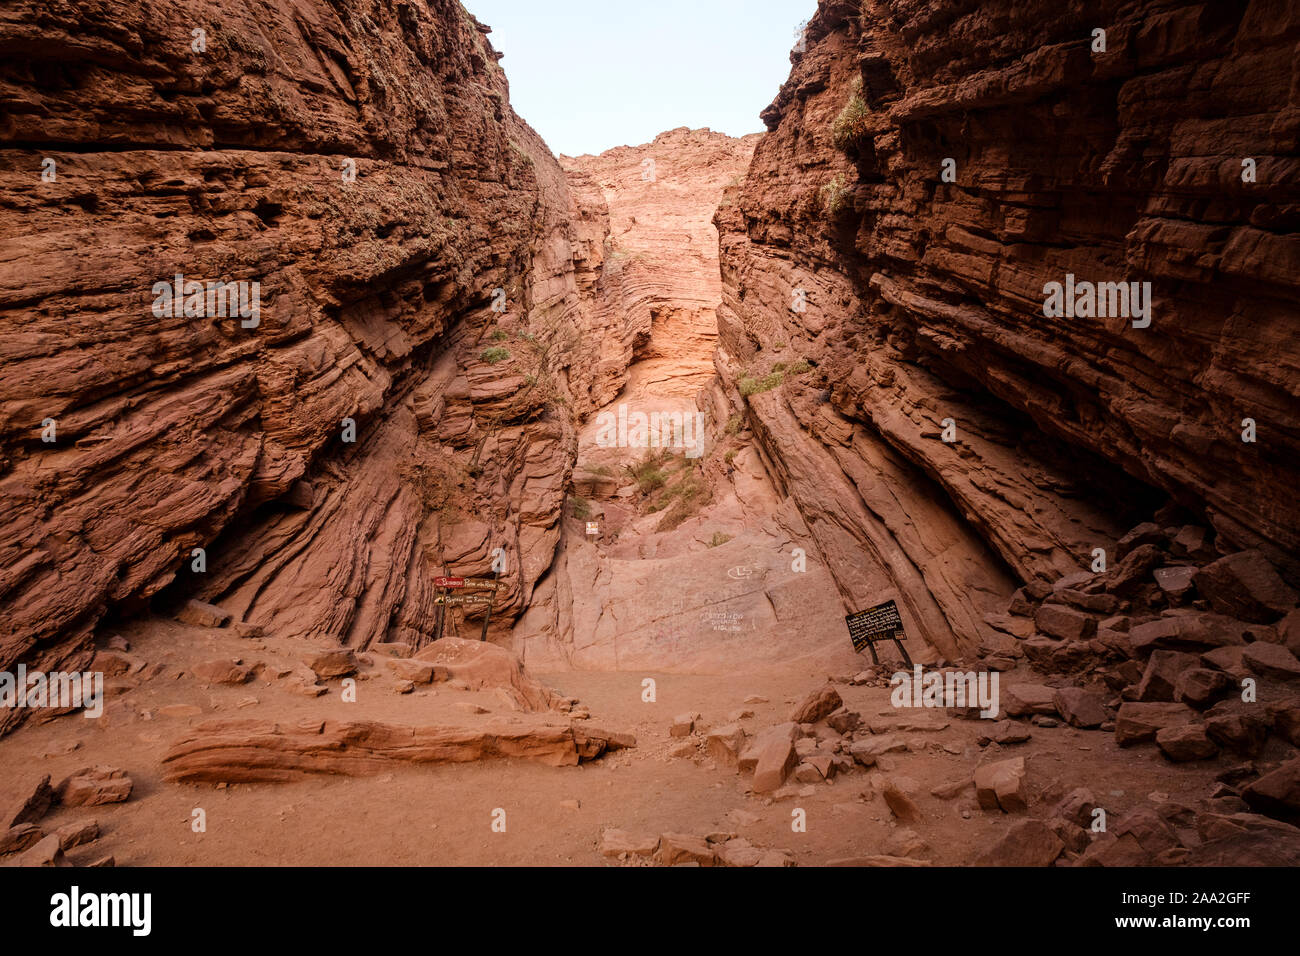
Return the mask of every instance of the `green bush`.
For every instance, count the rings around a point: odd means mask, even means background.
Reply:
[[[829,216],[836,217],[850,205],[852,196],[852,188],[848,185],[847,176],[843,173],[839,173],[833,180],[822,187],[819,193],[822,207]]]
[[[848,151],[869,134],[870,111],[862,95],[861,77],[857,77],[853,85],[850,99],[832,123],[832,140],[836,148],[842,151]]]
[[[585,521],[591,516],[591,510],[589,502],[583,497],[576,495],[571,495],[569,499],[573,516],[579,520]]]
[[[786,371],[788,375],[801,375],[810,371],[812,367],[806,360],[801,359],[790,365]]]
[[[784,377],[783,373],[775,371],[760,378],[745,377],[740,380],[739,387],[740,394],[745,397],[772,390],[782,384]]]
[[[480,360],[488,364],[495,364],[506,359],[510,358],[510,352],[506,349],[502,347],[489,347],[480,354]]]
[[[715,532],[712,537],[709,546],[711,548],[717,547],[726,543],[732,539],[732,536],[721,532]]]

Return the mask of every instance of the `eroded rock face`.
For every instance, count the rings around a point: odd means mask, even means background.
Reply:
[[[0,670],[20,660],[48,671],[83,666],[95,623],[109,607],[138,612],[150,598],[196,598],[266,631],[364,647],[373,642],[426,643],[437,618],[431,575],[489,573],[495,548],[503,549],[507,583],[495,618],[508,626],[555,552],[559,511],[574,452],[573,414],[605,394],[626,366],[576,347],[620,318],[594,305],[608,216],[596,197],[576,197],[544,143],[509,108],[507,84],[483,27],[454,0],[297,2],[190,3],[166,12],[117,1],[93,9],[22,4],[0,23],[0,94],[8,104],[0,134],[0,526]],[[178,274],[190,283],[245,282],[246,314],[217,316],[222,298],[202,296],[155,309]],[[23,713],[0,715],[0,732]]]
[[[780,484],[794,497],[846,602],[855,607],[896,596],[907,627],[951,658],[989,639],[985,615],[1004,609],[1012,582],[1051,581],[1092,566],[1096,547],[1117,565],[1117,539],[1168,496],[1206,517],[1222,553],[1255,548],[1295,584],[1300,516],[1291,499],[1298,472],[1295,309],[1300,261],[1292,184],[1297,127],[1292,55],[1300,24],[1281,0],[1242,6],[1032,2],[998,12],[880,0],[862,5],[823,0],[785,86],[764,115],[768,127],[743,185],[728,192],[715,220],[721,236],[720,370],[761,443]],[[1151,283],[1150,319],[1045,316],[1047,285],[1079,281]],[[1106,52],[1093,52],[1093,28],[1106,29]],[[1242,441],[1245,418],[1255,421],[1257,442]],[[1245,158],[1253,159],[1254,182],[1243,181]]]
[[[607,261],[618,279],[618,298],[609,303],[623,312],[626,338],[605,342],[606,349],[621,347],[626,354],[610,356],[614,367],[627,368],[635,358],[659,380],[673,380],[675,389],[689,399],[713,377],[712,351],[716,340],[716,309],[721,297],[717,232],[710,219],[725,189],[743,177],[760,134],[737,139],[710,130],[679,128],[661,134],[647,145],[618,147],[595,156],[563,157],[562,163],[577,194],[596,189],[608,212]]]

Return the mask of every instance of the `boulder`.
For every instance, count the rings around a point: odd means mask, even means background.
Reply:
[[[1056,689],[1047,685],[1028,683],[1009,683],[1001,687],[1002,709],[1005,714],[1013,717],[1037,714],[1054,716],[1058,713],[1055,702]]]
[[[1300,595],[1283,581],[1267,558],[1259,550],[1248,550],[1228,555],[1200,569],[1194,579],[1197,590],[1219,613],[1255,623],[1269,623],[1290,612],[1295,606]]]
[[[1197,718],[1196,712],[1183,703],[1144,702],[1124,702],[1120,707],[1116,718],[1115,739],[1117,745],[1123,747],[1143,742],[1154,740],[1158,731],[1166,727],[1179,726],[1194,722]]]
[[[1293,653],[1283,646],[1278,644],[1257,642],[1247,646],[1243,652],[1242,659],[1245,666],[1257,674],[1282,680],[1293,680],[1300,679],[1300,662]]]
[[[828,716],[842,706],[842,699],[836,690],[830,685],[826,686],[808,695],[792,712],[790,718],[794,723],[814,723]]]
[[[895,817],[903,823],[913,823],[922,821],[923,816],[918,806],[908,793],[893,780],[885,779],[879,786],[880,795]]]
[[[978,861],[978,865],[987,866],[1039,867],[1051,866],[1065,848],[1065,844],[1052,827],[1042,821],[1030,819],[1016,822],[1007,831]]]
[[[746,733],[739,725],[734,723],[710,730],[706,737],[706,752],[721,763],[730,766],[737,766],[746,740]]]
[[[124,771],[106,766],[97,766],[79,770],[62,781],[57,788],[57,799],[59,804],[65,807],[84,806],[88,807],[123,802],[129,798],[133,788],[133,781]]]
[[[0,832],[0,857],[25,850],[33,846],[44,838],[44,832],[33,823],[21,823]]]
[[[231,620],[231,614],[220,607],[190,598],[185,603],[176,614],[176,619],[183,623],[197,627],[214,628],[224,627]]]
[[[1247,804],[1257,811],[1291,823],[1300,822],[1300,756],[1290,760],[1247,786],[1242,795]]]
[[[349,676],[356,673],[359,665],[355,653],[350,649],[340,648],[320,652],[305,659],[306,664],[319,680],[329,680]]]
[[[1130,644],[1135,655],[1142,656],[1156,649],[1193,651],[1198,652],[1217,647],[1245,644],[1244,632],[1246,625],[1234,619],[1216,614],[1180,609],[1167,613],[1159,619],[1134,626],[1129,633]]]
[[[1081,728],[1093,728],[1098,727],[1109,718],[1103,699],[1095,693],[1079,687],[1058,688],[1054,696],[1054,704],[1061,717],[1073,726]]]
[[[0,814],[0,828],[5,829],[26,823],[37,823],[47,813],[55,799],[55,791],[50,785],[50,776],[46,773],[29,788],[23,791],[24,795]]]
[[[1135,700],[1146,702],[1173,702],[1179,676],[1185,671],[1196,667],[1201,661],[1197,655],[1178,651],[1164,650],[1154,650],[1151,654],[1141,680],[1137,686]]]
[[[1183,671],[1177,676],[1173,697],[1175,701],[1185,702],[1199,709],[1209,706],[1234,686],[1234,682],[1225,674],[1220,671],[1202,667],[1194,667]]]
[[[1158,567],[1154,572],[1154,578],[1158,586],[1167,597],[1176,601],[1188,596],[1193,589],[1193,578],[1197,571],[1194,566]]]
[[[676,833],[663,833],[660,838],[653,858],[663,866],[672,866],[684,863],[697,863],[701,866],[714,866],[716,862],[716,852],[703,837]]]
[[[195,677],[204,682],[210,684],[232,685],[237,686],[247,683],[253,676],[253,668],[228,659],[217,659],[203,662],[194,666],[193,671]]]
[[[612,828],[608,828],[603,831],[599,851],[603,856],[616,858],[626,854],[630,856],[651,857],[656,853],[660,842],[659,838],[654,836],[634,836],[623,830]]]
[[[430,661],[398,657],[392,657],[385,662],[387,666],[395,678],[415,684],[426,685],[433,682],[435,669],[435,665]]]
[[[754,793],[767,793],[777,790],[797,764],[798,760],[793,741],[782,736],[772,736],[761,748],[755,765],[753,787]]]
[[[856,730],[861,725],[861,716],[858,712],[839,709],[826,718],[827,724],[838,733],[846,735]]]
[[[1208,737],[1204,724],[1188,724],[1163,728],[1157,731],[1155,739],[1158,747],[1167,758],[1175,762],[1183,762],[1206,759],[1217,756],[1220,748]]]
[[[1011,759],[992,762],[977,767],[974,776],[977,800],[981,808],[988,810],[1001,810],[1008,813],[1024,812],[1029,808],[1025,785],[1026,765],[1023,756]]]
[[[59,838],[53,834],[45,837],[15,858],[13,865],[17,867],[62,867],[71,866],[59,845]]]
[[[1045,634],[1066,641],[1085,640],[1095,635],[1097,628],[1097,619],[1075,608],[1057,604],[1043,604],[1035,616],[1035,622],[1039,630]]]

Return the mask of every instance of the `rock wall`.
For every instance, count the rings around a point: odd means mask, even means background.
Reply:
[[[909,629],[951,658],[990,639],[988,626],[1017,582],[1050,582],[1092,565],[1095,548],[1107,548],[1169,498],[1212,524],[1220,553],[1258,547],[1294,582],[1300,572],[1300,514],[1290,491],[1300,477],[1297,197],[1300,11],[1284,0],[1215,3],[1139,2],[918,3],[913,0],[822,0],[779,96],[763,114],[768,127],[744,183],[729,191],[718,214],[723,281],[718,368],[759,438],[770,470],[797,502],[849,606],[898,597]],[[1150,282],[1150,326],[1123,315],[1046,316],[1047,284]],[[1255,442],[1242,441],[1247,418],[1254,420]]]
[[[598,286],[608,217],[596,197],[577,195],[539,137],[510,110],[507,82],[483,27],[454,0],[132,3],[12,5],[0,19],[0,244],[0,619],[0,669],[78,667],[104,614],[135,613],[189,596],[221,604],[238,620],[286,634],[362,647],[384,639],[425,643],[436,620],[432,574],[489,572],[495,548],[504,548],[507,624],[553,557],[564,488],[576,445],[573,416],[622,371],[580,346],[612,314],[584,298]],[[258,282],[260,315],[218,315],[222,298],[186,297],[193,307],[157,309],[162,289],[180,273],[186,282]]]
[[[716,341],[716,308],[721,299],[717,233],[711,219],[725,188],[738,182],[748,165],[759,133],[737,139],[706,129],[677,129],[662,133],[646,145],[616,147],[598,155],[561,159],[576,192],[594,188],[608,213],[606,258],[618,281],[618,299],[606,298],[622,314],[626,337],[606,341],[611,366],[624,370],[634,361],[654,361],[656,382],[676,382],[689,394],[714,374],[710,357]]]

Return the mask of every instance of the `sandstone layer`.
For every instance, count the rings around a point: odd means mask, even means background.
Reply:
[[[237,622],[332,644],[425,643],[437,624],[432,574],[489,574],[496,556],[507,586],[495,615],[508,626],[553,558],[563,493],[575,451],[573,415],[607,401],[621,387],[628,360],[600,349],[623,315],[595,304],[609,219],[599,197],[570,190],[564,173],[536,134],[514,114],[488,31],[453,0],[197,3],[177,7],[112,1],[98,6],[19,4],[0,15],[0,102],[0,484],[0,668],[68,669],[84,664],[97,621],[193,597],[223,607]],[[260,316],[236,316],[156,309],[157,287],[182,275],[187,282],[259,282]]]
[[[718,214],[724,289],[718,368],[757,436],[777,483],[795,499],[847,604],[854,608],[896,596],[908,628],[952,659],[991,639],[989,625],[1017,583],[1047,583],[1092,567],[1101,548],[1115,561],[1116,540],[1170,499],[1211,525],[1219,554],[1257,548],[1294,583],[1300,573],[1300,515],[1290,490],[1300,477],[1300,340],[1295,333],[1300,238],[1296,234],[1298,14],[1288,3],[1025,3],[992,11],[979,5],[823,0],[788,80],[764,116],[768,128],[743,184],[729,191]],[[1125,317],[1046,317],[1046,286],[1071,275],[1082,281],[1151,283],[1150,327]],[[1242,441],[1251,418],[1256,441]]]

